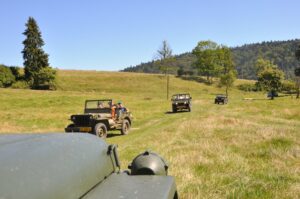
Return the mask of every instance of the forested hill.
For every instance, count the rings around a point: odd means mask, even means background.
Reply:
[[[258,57],[260,57],[271,60],[282,69],[285,73],[287,78],[293,77],[295,67],[300,67],[300,62],[297,61],[295,57],[295,51],[297,47],[300,43],[300,39],[294,39],[296,40],[280,41],[274,41],[251,44],[247,44],[242,46],[236,47],[231,48],[234,61],[238,72],[239,78],[246,79],[255,79],[255,75],[254,64]],[[176,73],[177,69],[182,68],[186,71],[192,71],[196,72],[192,65],[195,60],[195,56],[190,53],[186,53],[179,55],[175,56],[176,59],[171,63],[173,69],[172,73]],[[139,64],[139,65],[126,68],[122,71],[131,72],[158,73],[160,73],[159,66],[152,61],[151,62],[143,63]]]

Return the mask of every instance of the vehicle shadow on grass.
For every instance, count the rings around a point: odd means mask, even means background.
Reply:
[[[109,135],[108,133],[106,138],[110,138],[114,137],[121,136],[120,132],[119,134],[115,134],[109,133]]]
[[[174,114],[187,113],[189,111],[180,111],[176,112],[168,111],[164,113],[167,114]]]

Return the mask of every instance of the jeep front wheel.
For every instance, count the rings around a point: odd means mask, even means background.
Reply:
[[[130,124],[128,120],[126,119],[125,118],[122,124],[121,133],[123,135],[127,135],[129,132],[130,128]]]
[[[172,106],[172,112],[175,113],[177,112],[177,107],[176,106]]]
[[[73,132],[72,128],[76,127],[75,126],[74,124],[69,124],[65,129],[65,131],[66,133]]]
[[[106,125],[102,123],[98,123],[98,125],[97,123],[94,129],[94,134],[99,137],[104,138],[106,138],[107,134],[107,130]]]

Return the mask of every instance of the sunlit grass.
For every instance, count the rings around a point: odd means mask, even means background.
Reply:
[[[175,176],[180,198],[300,198],[300,107],[300,101],[290,97],[279,97],[272,101],[266,99],[265,93],[251,93],[239,91],[236,89],[230,90],[229,105],[215,105],[213,100],[215,94],[224,92],[215,85],[210,86],[192,81],[185,81],[171,76],[170,93],[183,92],[190,92],[193,98],[193,105],[191,114],[186,112],[175,114],[168,114],[171,109],[170,101],[166,99],[166,78],[162,75],[152,75],[125,73],[70,71],[59,71],[59,89],[55,91],[43,91],[0,89],[0,132],[62,132],[65,126],[69,123],[68,119],[70,114],[83,112],[83,104],[85,99],[111,98],[122,101],[132,111],[134,118],[133,128],[128,136],[115,136],[107,139],[107,142],[118,144],[122,168],[126,169],[130,161],[139,153],[147,149],[157,152],[167,159],[170,164],[169,174]],[[236,84],[240,84],[244,80],[239,80]],[[114,134],[119,135],[118,130]]]

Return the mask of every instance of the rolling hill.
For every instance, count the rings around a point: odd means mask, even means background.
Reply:
[[[210,86],[198,82],[179,79],[174,76],[170,76],[170,87],[171,93],[184,92],[190,92],[193,98],[192,113],[185,112],[174,114],[170,113],[171,107],[170,101],[166,99],[165,87],[166,79],[164,75],[156,74],[113,72],[81,71],[60,71],[58,73],[58,91],[45,91],[14,89],[0,89],[0,133],[33,132],[39,133],[52,132],[63,132],[64,127],[69,123],[68,119],[71,114],[83,112],[84,99],[112,98],[123,101],[124,105],[132,111],[134,118],[133,126],[129,135],[123,136],[117,131],[105,141],[118,144],[122,168],[126,169],[130,161],[139,153],[147,149],[157,152],[167,159],[170,165],[169,174],[175,176],[180,198],[300,198],[300,190],[299,153],[300,147],[300,109],[296,108],[300,106],[300,101],[288,96],[282,96],[272,101],[266,99],[265,93],[243,92],[233,88],[230,92],[229,105],[214,105],[215,94],[224,92],[224,90],[214,85]],[[242,83],[250,80],[238,80],[236,84]],[[245,97],[253,100],[243,100]]]
[[[295,51],[300,43],[299,39],[283,41],[273,41],[250,44],[246,44],[242,46],[236,47],[231,47],[234,63],[235,63],[239,78],[244,79],[256,79],[254,64],[258,57],[262,57],[266,59],[272,60],[281,69],[285,72],[287,78],[291,78],[294,77],[294,70],[296,67],[300,67],[300,62],[296,60],[295,55]],[[175,69],[172,74],[176,74],[176,69],[181,67],[185,70],[190,71],[194,70],[192,66],[196,58],[192,54],[188,52],[175,56],[176,59],[171,64]],[[153,61],[150,62],[142,63],[136,66],[126,68],[122,71],[129,72],[160,73],[158,66],[155,65]]]

